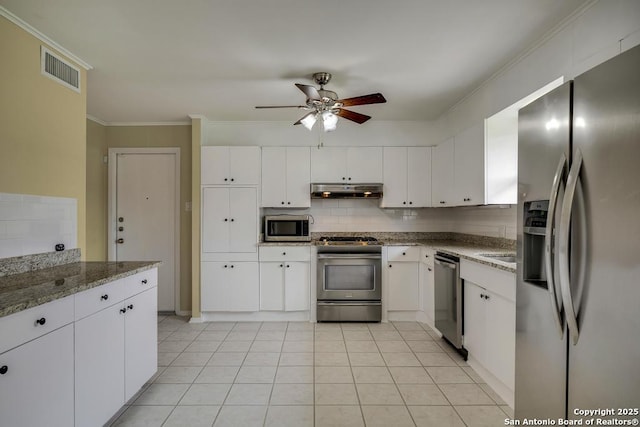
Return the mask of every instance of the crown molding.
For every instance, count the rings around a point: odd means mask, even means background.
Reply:
[[[2,16],[38,39],[56,50],[86,70],[90,70],[94,68],[85,61],[80,58],[35,28],[12,13],[2,6],[0,6],[0,16]]]
[[[169,126],[186,125],[190,126],[192,124],[191,121],[168,121],[166,122],[108,122],[106,126],[115,126],[113,127],[120,126]]]

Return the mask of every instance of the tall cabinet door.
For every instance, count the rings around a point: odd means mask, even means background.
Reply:
[[[432,151],[431,147],[409,147],[407,157],[407,196],[409,207],[431,207],[432,197]]]
[[[262,190],[261,194],[262,200],[261,206],[266,207],[285,207],[287,202],[287,148],[283,147],[264,147],[262,150]],[[307,187],[307,194],[309,192]]]
[[[481,122],[465,130],[455,137],[454,159],[455,171],[455,205],[474,205],[483,204],[485,199],[484,188],[485,190],[484,169],[485,160],[484,155],[484,123]]]
[[[637,217],[640,207],[640,194],[638,190],[640,153],[640,72],[640,47],[636,47],[575,78],[574,88],[572,172],[578,170],[577,158],[582,154],[583,160],[579,175],[579,185],[573,202],[571,237],[571,292],[578,315],[579,336],[576,344],[570,339],[569,352],[568,415],[576,408],[638,408],[640,379],[637,368],[640,357],[638,302],[640,298],[640,253],[637,248],[640,237],[640,224]],[[582,204],[587,218],[582,215]],[[580,186],[584,194],[581,198]]]
[[[435,207],[446,207],[455,205],[453,198],[454,184],[454,140],[452,138],[434,147],[432,153],[432,205]]]
[[[234,188],[230,189],[229,206],[230,213],[229,224],[229,252],[244,253],[257,252],[258,227],[257,212],[257,193],[255,188]]]
[[[157,371],[157,286],[125,300],[127,311],[125,315],[125,358],[125,402],[134,396],[146,382]]]
[[[239,147],[228,147],[229,151],[229,183],[237,185],[258,185],[260,182],[260,164],[261,166],[260,158],[261,152],[260,147],[254,146],[241,146]]]
[[[286,183],[287,207],[310,207],[311,203],[310,196],[310,147],[286,147]]]
[[[75,426],[104,425],[120,408],[124,403],[125,376],[124,367],[124,327],[125,313],[121,312],[123,304],[116,304],[83,319],[75,322]]]
[[[407,199],[407,147],[384,147],[383,176],[383,181],[384,187],[382,203],[382,207],[406,207],[408,202]]]
[[[205,187],[202,191],[202,252],[229,252],[229,228],[230,220],[229,197],[230,188],[210,187]]]

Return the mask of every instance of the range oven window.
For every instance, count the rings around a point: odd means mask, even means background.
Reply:
[[[325,276],[324,289],[328,291],[373,291],[375,288],[375,265],[325,265],[324,270]]]

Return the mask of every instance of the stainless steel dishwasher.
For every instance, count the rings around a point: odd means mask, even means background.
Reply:
[[[463,290],[462,281],[460,277],[459,258],[448,254],[437,252],[435,258],[435,294],[434,298],[435,308],[435,323],[436,329],[442,333],[444,338],[451,344],[464,356],[466,361],[467,352],[462,346],[463,322]]]

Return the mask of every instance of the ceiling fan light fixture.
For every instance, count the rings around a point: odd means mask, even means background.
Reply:
[[[337,126],[338,116],[333,113],[334,112],[329,111],[325,111],[322,113],[323,121],[324,131],[329,132],[335,130]]]
[[[300,121],[306,129],[311,130],[312,130],[313,127],[317,120],[317,113],[309,113],[302,119]]]

